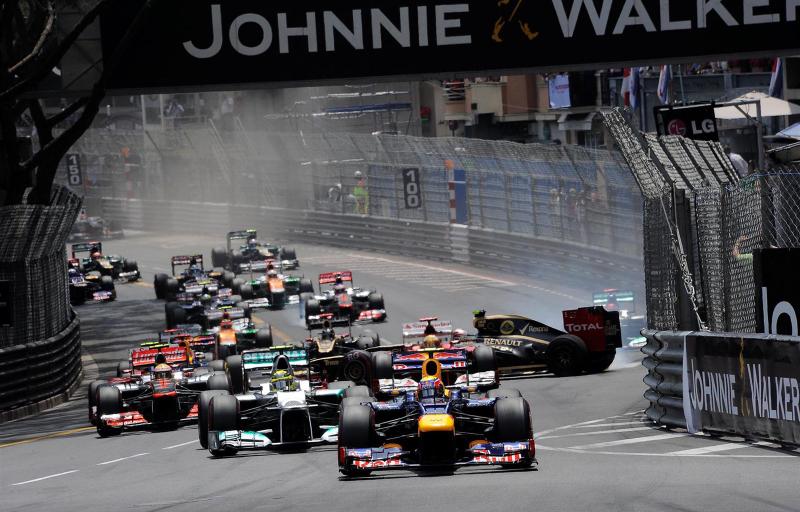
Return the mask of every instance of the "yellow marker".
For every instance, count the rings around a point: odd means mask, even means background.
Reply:
[[[0,444],[0,448],[4,448],[18,445],[31,443],[46,439],[68,435],[93,430],[96,428],[92,426],[90,427],[82,427],[48,434],[24,439],[17,441]]]

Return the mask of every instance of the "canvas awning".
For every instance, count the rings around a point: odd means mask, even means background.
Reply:
[[[800,106],[781,99],[772,97],[767,94],[753,91],[737,98],[728,103],[750,102],[759,101],[761,108],[761,117],[769,117],[795,115],[800,114]],[[757,108],[755,103],[744,103],[741,105],[732,105],[715,108],[715,114],[717,119],[726,119],[730,120],[739,119],[757,118]]]

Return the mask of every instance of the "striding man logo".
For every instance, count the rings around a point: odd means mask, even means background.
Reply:
[[[533,30],[530,26],[529,21],[525,15],[521,12],[521,8],[526,0],[491,0],[497,2],[497,6],[500,14],[495,22],[491,38],[494,42],[502,43],[508,31],[519,31],[525,39],[531,41],[539,36],[539,32]]]

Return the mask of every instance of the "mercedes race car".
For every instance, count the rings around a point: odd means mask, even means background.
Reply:
[[[171,346],[160,348],[141,347],[130,352],[129,369],[121,368],[122,376],[105,381],[95,381],[89,385],[89,415],[101,437],[115,436],[130,428],[148,426],[170,429],[176,428],[181,424],[195,422],[197,417],[197,397],[202,390],[227,387],[227,379],[221,374],[216,380],[207,368],[197,368],[193,367],[191,350],[184,346]]]
[[[244,394],[231,395],[226,391],[206,391],[200,395],[198,433],[201,445],[208,448],[213,456],[234,455],[238,450],[287,447],[302,448],[315,444],[335,442],[336,424],[340,402],[352,384],[348,382],[331,382],[323,386],[315,379],[308,352],[304,349],[289,347],[248,351],[228,359],[228,376],[247,380],[247,388]]]
[[[255,228],[246,230],[228,232],[226,239],[226,248],[219,247],[212,249],[212,263],[214,267],[223,268],[237,274],[249,271],[253,266],[263,264],[268,260],[275,260],[280,262],[282,268],[289,269],[299,268],[299,263],[294,249],[282,247],[258,240]]]
[[[586,307],[562,312],[565,330],[560,330],[526,317],[515,315],[486,315],[484,310],[474,311],[473,325],[478,331],[476,335],[460,337],[459,344],[479,344],[493,348],[499,370],[503,373],[534,370],[549,371],[558,376],[576,375],[582,372],[602,372],[610,366],[621,343],[619,313],[615,311],[610,312],[601,307]]]
[[[351,324],[358,322],[384,322],[387,317],[383,296],[374,290],[365,289],[353,286],[352,271],[341,271],[324,273],[319,275],[320,294],[302,293],[299,298],[305,314],[306,325],[309,329],[319,327],[323,321],[323,314],[332,314],[331,322],[335,325]],[[329,285],[327,289],[322,288]]]
[[[298,304],[301,294],[306,293],[313,295],[314,290],[311,281],[301,277],[284,274],[280,263],[273,260],[266,260],[258,263],[254,263],[248,267],[249,276],[247,280],[240,278],[235,278],[232,283],[233,291],[247,301],[255,308],[283,309],[287,304]]]
[[[85,273],[94,271],[99,273],[104,276],[108,276],[115,280],[122,280],[128,282],[132,282],[141,279],[141,275],[136,261],[130,260],[118,255],[104,255],[102,251],[102,243],[97,241],[89,241],[91,242],[72,244],[71,249],[72,257],[71,261],[73,266]],[[89,254],[84,258],[82,254]]]
[[[441,359],[429,358],[422,363],[422,376],[413,388],[405,387],[397,389],[388,400],[379,401],[369,395],[343,399],[337,431],[339,469],[342,474],[352,477],[366,476],[375,470],[398,469],[416,469],[486,465],[500,465],[507,468],[526,468],[536,463],[530,406],[516,389],[492,389],[483,394],[467,381],[458,381],[453,385],[445,385]]]
[[[169,301],[175,301],[179,293],[194,294],[208,293],[216,296],[220,289],[229,288],[234,278],[232,272],[207,271],[203,265],[203,255],[197,255],[187,255],[173,256],[171,260],[172,276],[161,273],[156,274],[154,278],[154,290],[158,299],[165,299]]]
[[[81,305],[88,301],[105,302],[116,300],[116,292],[113,280],[110,276],[103,276],[99,272],[93,271],[85,274],[73,266],[68,268],[69,293],[70,301],[70,305]],[[73,263],[72,259],[69,263]]]

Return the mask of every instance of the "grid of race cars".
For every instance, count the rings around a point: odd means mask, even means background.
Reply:
[[[228,232],[225,245],[211,250],[212,265],[207,265],[201,253],[171,257],[171,275],[156,273],[153,284],[156,298],[165,300],[165,330],[143,338],[117,366],[116,376],[88,384],[88,417],[101,437],[117,436],[130,429],[170,429],[196,422],[199,443],[215,457],[231,457],[244,450],[305,449],[318,444],[337,444],[338,470],[347,477],[364,477],[377,470],[499,465],[508,468],[529,468],[537,465],[530,404],[514,389],[501,384],[501,376],[522,372],[550,372],[560,376],[605,371],[627,335],[621,331],[638,328],[630,292],[609,289],[594,295],[594,305],[563,312],[563,330],[526,317],[473,311],[472,333],[449,322],[429,315],[402,323],[402,344],[388,345],[364,325],[388,319],[383,297],[378,290],[357,286],[349,269],[321,273],[315,282],[293,273],[301,264],[294,249],[258,239],[255,229]],[[68,268],[71,300],[75,306],[88,301],[109,302],[116,299],[115,284],[142,279],[136,261],[103,253],[102,243],[92,240],[72,245]],[[274,344],[270,325],[253,317],[255,310],[277,310],[289,307],[299,308],[310,334],[294,343]]]

